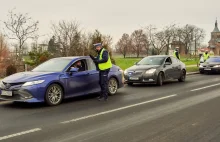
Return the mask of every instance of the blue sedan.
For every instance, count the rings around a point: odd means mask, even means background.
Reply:
[[[82,57],[64,57],[51,59],[38,66],[30,72],[25,72],[17,73],[13,75],[7,77],[0,81],[0,100],[8,100],[18,102],[27,102],[31,103],[36,102],[45,102],[50,106],[57,105],[61,103],[63,99],[95,93],[99,93],[101,90],[99,84],[99,73],[96,66],[90,57],[80,56]],[[119,88],[123,87],[123,71],[117,66],[113,65],[110,71],[109,76],[109,81],[108,85],[109,95],[114,95]],[[80,61],[81,66],[80,70],[73,67]]]

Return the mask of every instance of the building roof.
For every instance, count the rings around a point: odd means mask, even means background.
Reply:
[[[216,19],[215,26],[215,27],[213,31],[214,32],[220,32],[218,28],[218,24]]]

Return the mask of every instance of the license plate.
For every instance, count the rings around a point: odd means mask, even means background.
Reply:
[[[203,69],[206,70],[212,70],[209,68],[205,68],[207,69]]]
[[[12,96],[12,91],[5,91],[3,89],[1,95],[4,96]]]
[[[133,80],[139,80],[139,78],[137,77],[131,77],[128,79]]]

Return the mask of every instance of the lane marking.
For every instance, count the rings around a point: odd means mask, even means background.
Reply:
[[[23,135],[30,133],[36,132],[41,130],[41,128],[34,128],[36,129],[32,129],[27,131],[20,132],[15,134],[13,134],[6,136],[0,137],[0,141],[4,140],[15,137]]]
[[[149,103],[154,102],[161,100],[167,99],[173,97],[177,96],[177,94],[173,94],[175,95],[170,95],[168,96],[155,99],[139,103],[131,105],[125,106],[126,107],[122,107],[115,109],[111,110],[102,112],[95,114],[82,117],[74,119],[67,121],[61,122],[61,124],[65,124],[78,121],[83,120],[94,117],[110,113],[123,110],[134,107],[142,105]]]
[[[216,83],[218,84],[215,84],[203,87],[191,90],[191,92],[197,91],[200,90],[212,87],[220,85],[220,83]]]
[[[2,101],[1,103],[0,101],[0,105],[9,104],[7,103],[12,103],[12,101]]]

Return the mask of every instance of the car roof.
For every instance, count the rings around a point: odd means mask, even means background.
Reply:
[[[71,60],[75,59],[88,58],[90,56],[69,56],[67,57],[62,57],[52,58],[55,59],[71,59]]]
[[[154,55],[152,56],[146,56],[149,57],[170,57],[170,55]]]
[[[220,58],[220,56],[212,56],[209,58]]]

